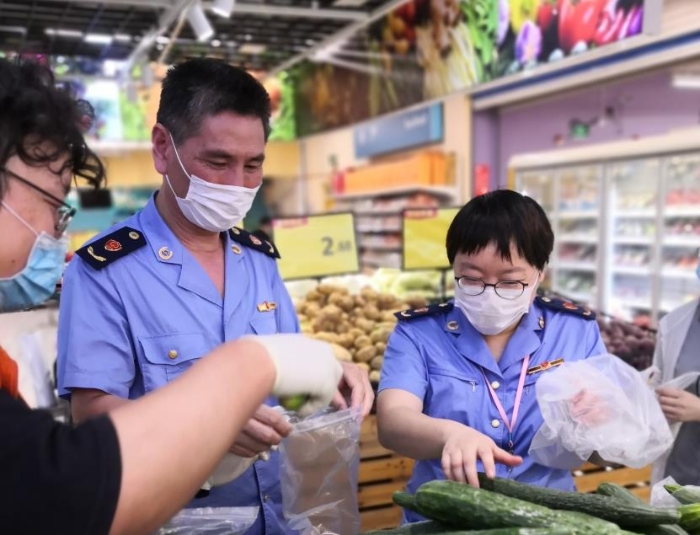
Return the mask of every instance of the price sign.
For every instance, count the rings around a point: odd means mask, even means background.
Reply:
[[[403,268],[407,270],[414,269],[436,269],[449,268],[449,262],[447,258],[445,243],[447,231],[452,221],[458,212],[459,208],[429,208],[427,209],[408,209],[403,212]]]
[[[282,277],[286,280],[326,276],[360,272],[353,213],[334,214],[273,220],[274,242],[280,251],[282,257],[278,262]]]

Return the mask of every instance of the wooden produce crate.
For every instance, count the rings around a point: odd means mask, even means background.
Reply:
[[[613,468],[605,468],[599,467],[590,463],[587,463],[579,469],[573,472],[575,483],[579,492],[587,493],[594,492],[601,483],[606,482],[615,483],[625,487],[648,503],[651,495],[651,466],[639,469],[625,467]]]
[[[413,468],[414,461],[396,454],[382,447],[378,442],[376,423],[376,416],[372,414],[365,418],[362,424],[360,443],[360,449],[361,459],[359,471],[358,503],[362,521],[362,531],[389,528],[398,526],[401,521],[402,510],[391,502],[393,492],[404,488]]]

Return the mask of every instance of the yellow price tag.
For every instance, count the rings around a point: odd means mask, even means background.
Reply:
[[[459,210],[458,208],[430,208],[426,209],[408,209],[403,212],[403,269],[438,269],[450,267],[446,252],[445,241],[448,228]]]
[[[355,273],[359,272],[359,262],[355,232],[354,217],[352,213],[340,213],[296,218],[277,219],[273,221],[274,241],[281,253],[282,258],[278,262],[281,275],[285,280],[319,277],[333,275]]]

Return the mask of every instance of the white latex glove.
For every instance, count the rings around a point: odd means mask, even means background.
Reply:
[[[217,466],[212,474],[201,488],[208,489],[218,486],[224,485],[238,478],[253,464],[258,461],[269,461],[271,452],[278,450],[278,446],[273,446],[269,451],[265,451],[254,457],[242,457],[228,453]]]
[[[244,337],[264,346],[277,370],[276,380],[272,392],[275,397],[289,397],[299,395],[307,395],[308,399],[297,412],[302,416],[308,416],[329,405],[336,392],[343,372],[330,344],[312,339],[302,334],[277,334],[275,335],[261,335]]]

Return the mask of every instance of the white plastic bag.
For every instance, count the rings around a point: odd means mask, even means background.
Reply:
[[[240,507],[228,508],[222,507],[220,508],[207,508],[185,509],[171,519],[169,523],[158,531],[155,535],[243,535],[255,522],[259,514],[259,507]]]
[[[664,488],[664,485],[676,485],[677,483],[673,477],[668,477],[652,485],[651,497],[650,502],[653,507],[677,507],[681,504]]]
[[[356,407],[337,412],[323,411],[298,422],[292,421],[294,428],[292,432],[280,445],[280,472],[284,515],[290,527],[302,535],[341,535],[359,533],[361,529],[357,497],[359,465],[359,442],[361,418],[360,408]]]
[[[596,451],[604,461],[640,468],[649,464],[671,447],[673,439],[669,426],[662,412],[655,394],[639,372],[614,355],[607,354],[565,364],[541,377],[536,384],[536,395],[544,422],[531,444],[530,454],[537,463],[555,468],[572,469],[578,466]]]

